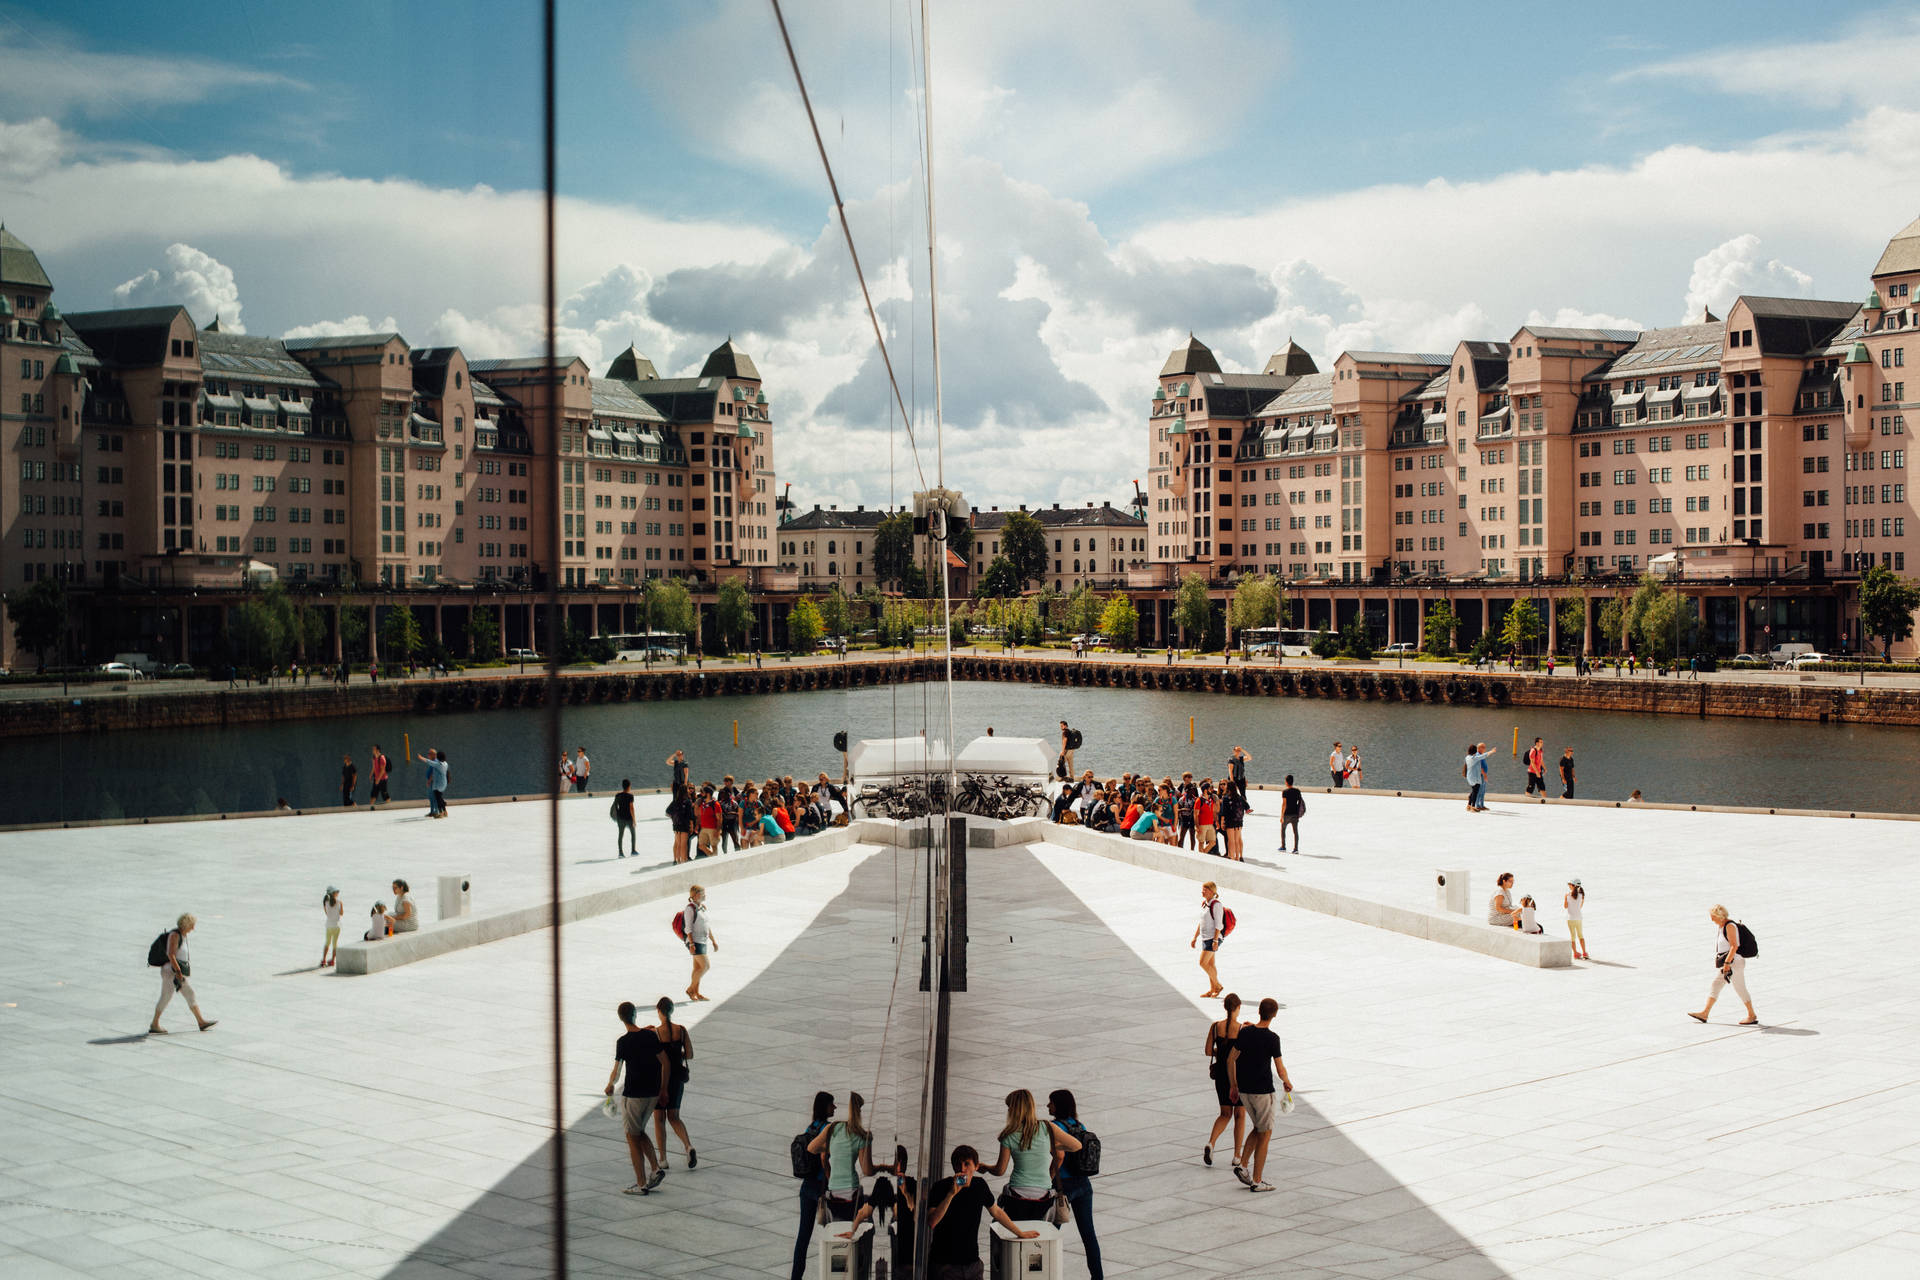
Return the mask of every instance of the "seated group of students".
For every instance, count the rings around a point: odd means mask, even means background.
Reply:
[[[916,1179],[907,1175],[907,1149],[897,1145],[892,1163],[876,1165],[863,1119],[864,1098],[851,1092],[847,1119],[834,1121],[832,1094],[817,1093],[805,1149],[821,1161],[824,1186],[817,1212],[804,1215],[795,1260],[797,1276],[804,1267],[804,1251],[814,1223],[847,1222],[842,1238],[853,1238],[869,1220],[891,1232],[894,1276],[911,1276],[917,1212],[928,1213],[930,1275],[938,1276],[978,1266],[980,1217],[987,1213],[1021,1239],[1039,1235],[1017,1224],[1036,1221],[1078,1221],[1092,1277],[1102,1276],[1099,1247],[1093,1233],[1086,1178],[1069,1159],[1097,1140],[1080,1123],[1072,1092],[1058,1089],[1048,1096],[1052,1119],[1040,1119],[1032,1092],[1020,1088],[1006,1096],[1007,1114],[995,1162],[986,1165],[972,1146],[955,1146],[951,1158],[952,1176],[937,1180],[922,1198]],[[1011,1173],[997,1197],[983,1178]],[[861,1178],[874,1178],[870,1192]]]
[[[709,780],[695,789],[690,782],[677,786],[667,811],[677,837],[697,836],[697,856],[711,856],[724,851],[729,844],[737,850],[814,834],[836,825],[844,825],[850,815],[846,793],[822,772],[815,783],[796,783],[790,775],[757,786],[750,781],[738,785],[730,774],[717,787]],[[686,861],[686,840],[676,839],[676,861]],[[832,808],[837,802],[842,813],[836,818]]]
[[[1191,773],[1184,773],[1177,784],[1169,775],[1156,784],[1148,774],[1130,774],[1100,784],[1089,769],[1078,782],[1067,782],[1054,799],[1050,816],[1054,822],[1084,825],[1094,830],[1217,852],[1217,844],[1224,841],[1228,857],[1235,857],[1248,806],[1243,793],[1229,780],[1217,784],[1209,777],[1196,783]]]

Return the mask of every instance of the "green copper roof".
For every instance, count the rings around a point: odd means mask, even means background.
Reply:
[[[1182,434],[1186,433],[1186,425],[1183,417],[1181,418],[1176,418],[1172,424],[1167,429],[1169,435]]]
[[[70,353],[64,353],[54,362],[53,373],[57,375],[79,375],[81,371],[79,364]]]
[[[14,314],[11,302],[4,294],[0,294],[0,317],[10,317]]]
[[[0,225],[0,283],[52,289],[52,285],[33,250]]]
[[[757,440],[758,436],[751,426],[744,423],[739,426],[738,437],[742,440],[750,441]]]
[[[41,317],[43,321],[56,322],[62,318],[60,311],[53,303],[49,302],[42,310]]]
[[[1883,302],[1880,295],[1876,289],[1871,291],[1868,299],[1865,305],[1867,309],[1874,310],[1884,310]]]
[[[1855,343],[1847,360],[1848,364],[1860,363],[1871,364],[1871,358],[1864,343]]]

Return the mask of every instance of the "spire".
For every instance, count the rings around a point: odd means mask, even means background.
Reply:
[[[222,332],[221,327],[219,314],[217,313],[210,324],[206,326],[203,332],[215,333]]]

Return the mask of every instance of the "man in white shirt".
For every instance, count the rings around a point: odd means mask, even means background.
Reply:
[[[1345,758],[1341,742],[1335,741],[1329,759],[1329,765],[1333,788],[1339,788],[1343,786],[1345,767]]]

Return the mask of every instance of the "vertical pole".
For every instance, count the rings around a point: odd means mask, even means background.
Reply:
[[[735,718],[732,723],[733,731],[733,746],[737,749],[739,745],[739,722]]]
[[[1189,741],[1190,745],[1194,743],[1195,739],[1195,717],[1190,716],[1189,725]]]

